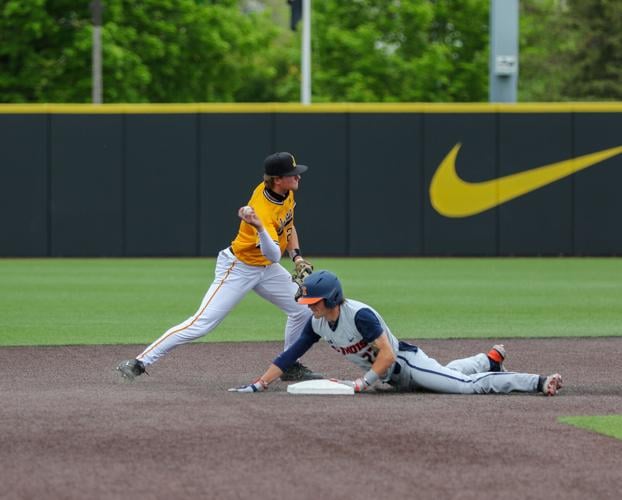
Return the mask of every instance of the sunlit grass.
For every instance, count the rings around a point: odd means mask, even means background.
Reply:
[[[560,422],[590,431],[595,432],[619,439],[622,439],[622,415],[607,415],[603,416],[577,416],[561,417],[558,419]]]
[[[598,336],[622,336],[622,259],[610,258],[448,259],[402,259],[311,258],[316,269],[330,269],[340,276],[347,296],[369,303],[382,314],[394,333],[403,338],[472,338]],[[194,314],[213,279],[214,259],[167,259],[0,259],[0,345],[149,343],[167,329]],[[222,324],[204,340],[213,341],[279,340],[283,338],[284,314],[251,292]]]

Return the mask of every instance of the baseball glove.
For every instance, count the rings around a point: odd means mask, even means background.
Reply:
[[[300,257],[295,263],[295,269],[292,275],[292,279],[298,286],[298,290],[295,295],[295,301],[302,296],[302,284],[304,279],[312,273],[314,268],[311,263]]]

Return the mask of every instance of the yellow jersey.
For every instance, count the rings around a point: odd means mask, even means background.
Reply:
[[[294,225],[294,210],[295,204],[293,191],[289,192],[287,196],[281,196],[267,189],[262,181],[255,189],[247,205],[252,207],[269,235],[278,245],[282,255],[285,251]],[[261,252],[258,231],[251,225],[241,220],[237,236],[231,243],[233,252],[237,258],[248,265],[265,266],[272,264]]]

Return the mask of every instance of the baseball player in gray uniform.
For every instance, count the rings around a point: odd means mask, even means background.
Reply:
[[[338,277],[328,271],[317,271],[304,279],[299,303],[307,304],[312,313],[299,339],[277,357],[263,375],[250,384],[230,389],[230,391],[248,393],[262,391],[296,360],[322,338],[336,351],[361,368],[364,374],[354,381],[341,381],[353,387],[356,393],[364,391],[378,381],[386,382],[401,391],[425,390],[440,393],[465,394],[525,392],[539,392],[552,397],[562,388],[562,377],[557,373],[546,376],[534,374],[509,372],[504,369],[505,350],[503,345],[496,345],[487,354],[481,353],[471,357],[455,360],[444,366],[426,355],[421,348],[398,340],[392,333],[381,315],[371,307],[361,302],[345,298]]]

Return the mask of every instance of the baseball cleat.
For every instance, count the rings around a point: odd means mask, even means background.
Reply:
[[[323,375],[312,371],[300,362],[296,361],[288,370],[283,373],[280,377],[282,381],[301,381],[323,379]]]
[[[548,396],[552,396],[556,395],[558,391],[562,388],[562,378],[560,374],[557,373],[547,376],[543,384],[542,389],[543,393]]]
[[[134,359],[130,360],[126,360],[120,363],[117,367],[117,371],[119,371],[122,378],[132,381],[138,376],[139,376],[146,372],[144,365],[141,361]]]
[[[491,371],[497,371],[501,372],[504,371],[508,371],[504,368],[503,363],[506,357],[506,352],[505,348],[503,344],[496,344],[488,351],[487,356],[491,363]]]

